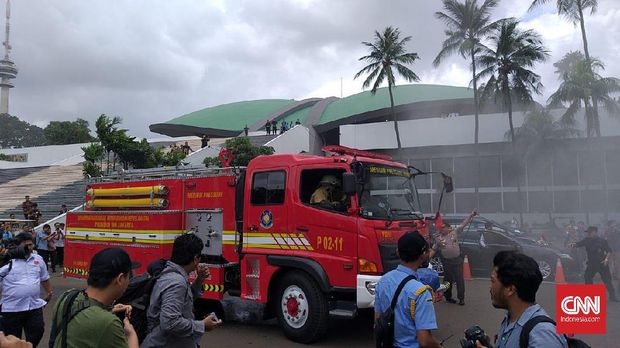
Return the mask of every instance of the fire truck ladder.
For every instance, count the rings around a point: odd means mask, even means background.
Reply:
[[[118,170],[117,172],[100,177],[90,177],[88,181],[91,183],[135,181],[139,181],[153,179],[172,178],[201,177],[220,176],[232,173],[237,175],[247,167],[237,167],[215,168],[200,166],[178,166],[176,167],[167,167],[147,169]]]

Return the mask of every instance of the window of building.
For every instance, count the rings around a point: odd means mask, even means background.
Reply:
[[[255,205],[270,205],[281,204],[284,202],[285,192],[285,187],[286,175],[284,171],[273,171],[267,172],[255,173],[253,177],[251,199],[251,203]]]

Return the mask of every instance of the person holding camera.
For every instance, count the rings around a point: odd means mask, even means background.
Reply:
[[[6,334],[21,337],[24,330],[27,341],[31,343],[36,347],[43,336],[44,328],[43,308],[52,297],[53,293],[49,278],[50,278],[43,260],[39,255],[32,253],[34,242],[32,235],[25,233],[21,233],[14,237],[14,245],[7,252],[6,257],[10,258],[7,264],[0,268],[0,278],[2,293],[2,313],[1,326]],[[40,299],[40,289],[41,285],[46,293],[45,298]]]
[[[394,308],[394,332],[393,343],[394,347],[442,347],[438,340],[433,336],[431,330],[438,329],[433,303],[433,297],[429,286],[421,283],[417,277],[417,269],[428,260],[429,252],[428,242],[417,231],[404,234],[398,241],[397,250],[401,263],[398,267],[382,276],[376,286],[375,307],[375,322],[380,321],[382,313],[386,313],[390,307],[397,290],[402,282],[409,276],[416,277],[405,283],[402,287]]]
[[[452,289],[456,284],[457,290],[458,305],[464,305],[465,285],[463,271],[463,258],[460,251],[458,236],[477,214],[475,210],[468,215],[455,230],[449,223],[443,223],[440,233],[435,236],[435,249],[430,253],[440,252],[442,265],[444,270],[444,279],[452,285],[444,293],[446,302],[455,304],[457,301],[452,298]]]
[[[490,294],[493,307],[507,310],[507,313],[501,324],[495,343],[497,348],[519,348],[521,332],[528,321],[537,316],[549,317],[547,313],[536,301],[536,294],[543,279],[538,264],[533,258],[515,251],[499,251],[493,259],[493,269],[490,279]],[[568,347],[567,342],[564,336],[556,333],[555,324],[548,322],[540,322],[532,327],[527,340],[527,347],[540,348],[559,348]],[[466,339],[461,341],[462,346],[475,347],[479,348],[490,346],[489,339],[479,327],[475,326],[466,331]]]

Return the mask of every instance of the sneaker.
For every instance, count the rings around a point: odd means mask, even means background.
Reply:
[[[446,298],[446,300],[445,298],[446,302],[454,304],[458,302],[452,298]]]
[[[464,300],[459,300],[458,304],[461,306],[464,306],[465,304]]]

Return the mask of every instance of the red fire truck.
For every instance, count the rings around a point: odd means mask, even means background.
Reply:
[[[154,260],[170,257],[174,238],[183,233],[194,233],[204,241],[203,261],[209,265],[211,278],[204,282],[203,300],[221,300],[225,293],[265,304],[265,316],[277,317],[285,334],[294,341],[308,343],[319,339],[326,331],[329,315],[354,315],[358,309],[373,308],[375,284],[383,273],[395,268],[399,261],[396,252],[396,241],[406,231],[426,229],[413,178],[424,173],[391,160],[390,156],[336,146],[323,148],[330,155],[284,154],[257,157],[245,168],[194,168],[133,171],[92,180],[88,185],[85,200],[85,209],[67,214],[65,276],[87,278],[91,256],[101,249],[114,246],[123,248],[143,266],[137,272],[146,272],[146,266]],[[313,205],[310,198],[326,179],[337,181],[333,195],[341,198]],[[225,152],[222,160],[230,159]]]

